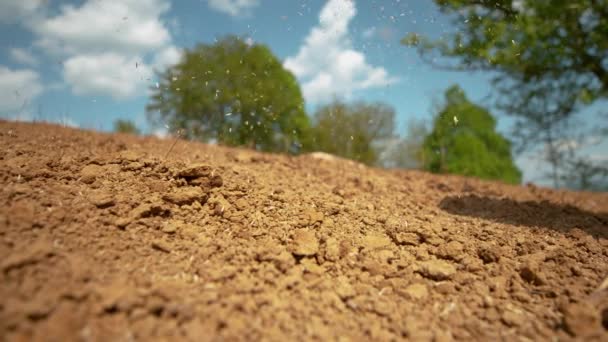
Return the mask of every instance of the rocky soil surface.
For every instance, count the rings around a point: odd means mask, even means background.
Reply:
[[[431,341],[608,340],[608,194],[558,191],[530,186],[513,186],[458,177],[433,175],[421,172],[380,170],[321,154],[292,157],[178,141],[167,156],[175,140],[96,133],[43,124],[29,124],[0,121],[0,340],[15,341],[275,340],[402,340]]]

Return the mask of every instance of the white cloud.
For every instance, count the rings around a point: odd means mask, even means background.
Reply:
[[[63,59],[63,76],[66,83],[75,94],[100,95],[107,95],[117,99],[124,99],[146,94],[144,85],[153,76],[153,68],[161,69],[178,62],[182,53],[173,43],[167,24],[161,18],[170,8],[170,0],[125,0],[117,1],[95,0],[87,0],[79,5],[63,5],[57,14],[31,22],[29,27],[37,37],[34,45],[49,55]],[[172,25],[178,25],[174,20]]]
[[[125,0],[119,1],[89,0],[79,7],[68,5],[62,7],[60,15],[35,22],[32,28],[41,38],[37,45],[69,54],[109,52],[108,51],[132,54],[153,51],[164,46],[170,42],[170,34],[160,19],[160,15],[169,10],[169,4],[164,0]]]
[[[169,46],[158,52],[154,58],[153,67],[157,69],[163,69],[169,66],[171,66],[179,62],[182,56],[183,51],[174,46]]]
[[[245,16],[250,14],[253,8],[259,5],[259,0],[208,0],[208,6],[213,9],[220,12],[227,14],[234,17],[238,17]]]
[[[313,104],[328,100],[335,95],[350,97],[354,91],[384,86],[397,82],[396,78],[390,77],[384,67],[376,67],[368,64],[363,53],[354,50],[348,34],[348,25],[357,13],[353,0],[329,0],[320,12],[318,26],[314,27],[306,38],[297,55],[287,58],[284,63],[285,67],[293,72],[303,83],[303,90],[306,100]]]
[[[0,66],[0,112],[6,112],[21,111],[35,98],[42,92],[43,88],[38,75],[35,71],[28,69],[12,70],[4,66]]]
[[[10,48],[9,51],[9,55],[12,60],[18,63],[25,65],[31,66],[35,66],[39,64],[37,58],[32,55],[31,52],[21,48]]]
[[[122,55],[114,53],[106,53],[98,55],[79,55],[69,58],[64,64],[64,68],[63,75],[65,80],[71,87],[74,93],[80,95],[109,95],[116,99],[121,99],[131,97],[137,95],[144,87],[145,83],[149,81],[153,73],[150,67],[145,65],[139,65],[139,59],[136,57],[126,57]]]
[[[0,3],[0,23],[9,24],[15,23],[22,22],[27,19],[31,16],[41,7],[45,0],[2,0]]]

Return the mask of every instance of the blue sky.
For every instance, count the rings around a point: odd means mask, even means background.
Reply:
[[[351,100],[384,101],[396,109],[400,131],[404,131],[406,122],[412,117],[429,119],[434,101],[442,100],[443,90],[457,82],[474,102],[489,106],[489,74],[447,72],[434,70],[419,59],[415,51],[400,45],[399,40],[411,31],[438,37],[453,30],[447,18],[440,13],[431,1],[405,0],[378,1],[330,0],[176,0],[85,0],[77,1],[31,0],[1,0],[0,8],[0,117],[27,121],[42,120],[99,130],[111,130],[113,120],[120,118],[133,120],[148,132],[154,131],[146,122],[144,109],[147,99],[147,88],[155,84],[154,72],[176,62],[182,49],[192,47],[200,42],[209,43],[228,34],[240,35],[252,43],[265,43],[299,79],[310,112],[334,95]],[[524,171],[526,181],[537,179],[539,167],[521,156],[517,162]],[[499,130],[507,132],[511,121],[499,116]]]

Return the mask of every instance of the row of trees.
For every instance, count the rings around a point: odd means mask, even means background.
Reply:
[[[486,110],[469,102],[462,90],[456,86],[447,90],[444,107],[435,117],[431,132],[422,122],[410,126],[408,136],[399,140],[395,130],[395,110],[387,104],[359,102],[348,103],[337,99],[317,109],[312,116],[307,115],[299,85],[292,73],[285,69],[268,47],[260,44],[248,44],[237,37],[230,36],[211,45],[202,44],[185,52],[180,63],[162,72],[159,76],[160,81],[152,90],[152,95],[147,108],[148,117],[155,124],[161,124],[187,138],[233,146],[247,146],[264,151],[294,153],[321,151],[359,161],[368,165],[423,168],[433,172],[455,173],[516,183],[520,182],[521,176],[511,158],[510,143],[495,132],[496,121]],[[116,130],[124,131],[135,129],[123,122],[116,122]]]
[[[231,145],[247,145],[261,150],[298,152],[320,150],[374,164],[390,166],[420,167],[436,172],[451,172],[515,182],[520,181],[520,172],[513,166],[510,143],[495,132],[495,121],[487,110],[470,102],[458,87],[447,90],[445,103],[434,117],[430,127],[421,122],[412,122],[404,139],[396,140],[394,132],[394,110],[383,104],[349,104],[337,101],[321,108],[309,120],[297,82],[264,45],[247,45],[236,37],[229,37],[213,45],[200,45],[187,52],[181,63],[163,72],[148,106],[149,117],[154,122],[166,124],[174,131],[181,130],[189,137]],[[511,136],[515,153],[535,153],[552,167],[547,177],[557,186],[599,189],[607,183],[608,167],[605,162],[581,156],[579,147],[602,141],[608,132],[601,119],[586,129],[576,115],[592,104],[608,100],[608,0],[576,0],[565,2],[520,0],[516,1],[434,0],[443,13],[453,18],[456,30],[436,41],[413,32],[403,39],[402,44],[417,49],[424,60],[435,67],[448,70],[480,70],[495,74],[494,108],[515,120]]]

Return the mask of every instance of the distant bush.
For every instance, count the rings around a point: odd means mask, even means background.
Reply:
[[[118,133],[122,133],[138,135],[140,134],[140,131],[132,121],[119,119],[115,121],[114,122],[114,131]]]
[[[354,160],[370,165],[376,165],[379,161],[382,143],[389,139],[394,138],[394,122],[395,112],[393,108],[383,103],[371,103],[359,102],[348,104],[335,100],[335,101],[318,109],[313,117],[313,149],[319,151]]]
[[[510,183],[517,184],[521,182],[521,171],[516,167],[511,154],[511,143],[496,131],[496,121],[487,110],[470,102],[466,97],[464,92],[457,86],[452,86],[445,92],[446,103],[435,118],[433,129],[428,136],[424,139],[422,159],[426,170],[437,173],[450,173],[487,179],[500,180]]]

